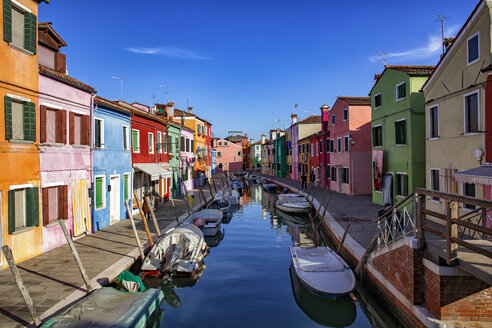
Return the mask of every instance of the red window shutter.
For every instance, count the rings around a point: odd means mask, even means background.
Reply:
[[[42,105],[41,107],[40,105],[40,143],[42,143],[46,142],[47,136],[46,132],[47,124],[47,120],[46,111],[47,107]]]
[[[68,189],[66,185],[64,185],[58,187],[58,213],[59,219],[68,219],[68,193]]]
[[[67,129],[67,121],[66,123],[67,117],[67,112],[64,110],[60,110],[61,120],[61,132],[59,140],[60,140],[59,142],[64,144],[66,143]]]
[[[50,223],[49,212],[49,199],[48,188],[42,188],[42,208],[43,222],[43,226],[45,226],[49,224]]]
[[[65,74],[66,72],[66,56],[63,54],[58,52],[56,53],[55,54],[55,70],[61,73]]]
[[[90,145],[90,116],[86,115],[87,116],[83,116],[82,121],[82,137],[83,139],[82,144],[86,145]]]
[[[62,137],[61,139],[62,133],[62,111],[60,110],[56,110],[56,118],[55,127],[56,131],[55,136],[56,136],[55,140],[57,143],[61,143],[62,141]]]
[[[74,144],[74,115],[76,115],[72,112],[70,112],[69,117],[69,126],[70,140],[70,144]]]

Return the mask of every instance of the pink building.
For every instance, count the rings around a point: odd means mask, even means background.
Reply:
[[[39,23],[39,61],[40,147],[40,158],[42,217],[43,226],[42,231],[43,253],[64,244],[66,240],[60,227],[56,220],[62,219],[73,237],[78,236],[91,231],[92,223],[90,213],[90,205],[89,190],[92,181],[91,162],[91,111],[92,97],[95,92],[93,88],[71,77],[66,74],[65,56],[59,52],[60,48],[67,45],[53,29],[50,23]]]
[[[371,177],[371,110],[369,97],[338,97],[328,114],[328,122],[330,133],[330,153],[330,189],[343,193],[351,195],[362,194],[371,194],[372,190]]]
[[[326,188],[330,183],[329,175],[330,171],[330,136],[330,132],[328,128],[329,124],[328,119],[330,107],[325,104],[320,108],[321,112],[321,129],[319,149],[320,185],[322,188]]]
[[[216,151],[216,156],[217,168],[216,172],[226,172],[232,173],[241,172],[243,169],[243,154],[242,152],[243,148],[241,143],[237,144],[232,142],[225,139],[214,138],[212,141],[212,146]]]

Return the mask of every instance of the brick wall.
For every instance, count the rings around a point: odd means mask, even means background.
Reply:
[[[440,285],[440,279],[439,275],[435,273],[431,270],[424,266],[425,282],[425,307],[429,310],[440,319],[441,314],[440,293],[441,290]]]
[[[441,320],[447,320],[472,321],[492,322],[492,286],[479,292],[447,305],[441,308]]]
[[[413,304],[420,304],[424,302],[423,284],[424,286],[422,257],[418,255],[421,253],[404,244],[403,246],[372,259],[372,263],[377,269],[383,275]]]

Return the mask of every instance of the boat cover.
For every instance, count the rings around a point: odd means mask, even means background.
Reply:
[[[328,248],[311,248],[306,249],[302,248],[293,248],[294,256],[299,268],[303,271],[308,272],[340,272],[346,270],[346,266],[340,261],[338,257],[334,255],[332,250]]]
[[[145,291],[146,287],[144,286],[143,282],[140,277],[135,275],[129,271],[125,270],[119,274],[118,279],[122,284],[125,289],[130,292]]]
[[[119,291],[110,287],[104,287],[94,291],[86,297],[73,305],[65,311],[58,315],[46,321],[41,327],[59,328],[100,327],[98,328],[117,327],[124,328],[137,327],[135,328],[145,327],[147,321],[156,308],[157,309],[164,296],[161,290],[157,289],[148,289],[143,292],[132,293]]]

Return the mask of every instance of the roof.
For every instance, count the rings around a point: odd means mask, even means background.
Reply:
[[[95,89],[88,85],[83,83],[76,79],[65,74],[56,71],[42,65],[39,65],[39,73],[52,78],[68,84],[88,92],[95,93],[96,93]]]
[[[437,66],[427,65],[386,65],[383,67],[385,67],[382,73],[381,74],[376,74],[375,76],[376,82],[375,83],[371,89],[369,93],[370,94],[371,94],[374,88],[378,83],[381,79],[381,78],[388,69],[396,70],[404,72],[410,75],[428,76],[432,74]],[[379,75],[379,76],[376,80],[376,78]]]
[[[194,117],[202,121],[211,125],[212,125],[211,123],[204,119],[200,117],[195,114],[191,113],[181,110],[175,108],[174,111],[174,116],[175,116]]]
[[[39,36],[38,39],[39,43],[52,48],[57,51],[62,47],[67,46],[66,42],[62,39],[60,35],[52,28],[52,22],[39,22],[38,25],[38,31]],[[46,33],[39,33],[39,32],[45,32]],[[47,39],[47,35],[49,35]]]
[[[316,137],[318,137],[316,136],[323,134],[320,132],[316,132],[299,140],[298,141],[298,142],[307,141]]]
[[[97,96],[94,98],[94,102],[105,106],[115,110],[121,112],[128,114],[131,114],[131,111],[128,109],[118,104],[107,99],[103,98],[99,96]]]
[[[159,116],[146,112],[132,105],[125,102],[125,101],[120,100],[118,101],[113,102],[130,110],[132,113],[134,115],[149,119],[154,121],[165,125],[169,122],[167,119],[159,117]]]
[[[350,105],[370,105],[370,97],[352,97],[338,96],[337,99],[340,100],[341,100],[349,104]]]
[[[297,123],[300,124],[310,124],[321,123],[321,115],[312,115],[304,119]]]

